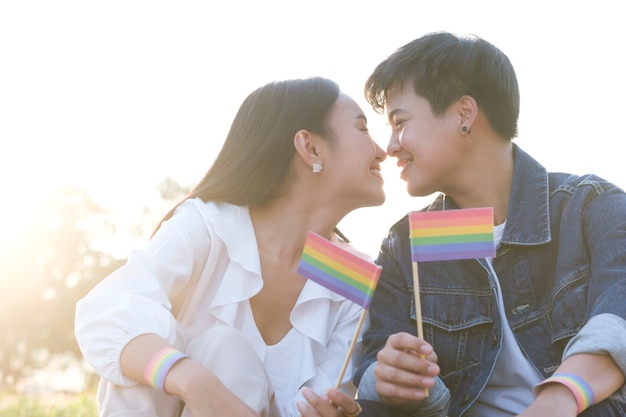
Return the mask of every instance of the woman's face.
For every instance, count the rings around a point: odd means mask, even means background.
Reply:
[[[329,190],[339,201],[343,201],[354,208],[381,205],[385,199],[380,162],[386,158],[386,152],[373,141],[368,131],[366,116],[354,100],[344,93],[340,93],[330,112],[328,122],[330,137],[327,157],[323,159],[323,172],[329,180]]]

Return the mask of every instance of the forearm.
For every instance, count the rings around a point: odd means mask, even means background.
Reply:
[[[552,375],[566,374],[565,379],[570,379],[574,381],[574,391],[567,387],[565,383],[572,384],[572,382],[548,383],[542,384],[535,388],[536,399],[528,410],[519,416],[549,415],[556,417],[563,415],[575,415],[578,407],[574,393],[576,390],[580,398],[593,397],[593,403],[598,403],[604,400],[622,388],[625,382],[626,360],[626,322],[619,317],[611,314],[601,314],[592,317],[584,327],[569,342],[565,349],[562,363]],[[580,378],[583,382],[578,382],[575,378]],[[589,395],[586,394],[587,387],[588,385]]]
[[[120,366],[125,376],[139,383],[145,383],[144,374],[149,361],[159,350],[165,347],[170,346],[168,342],[161,337],[155,334],[144,334],[133,339],[125,346],[120,355]]]
[[[145,377],[145,373],[151,359],[163,348],[171,346],[168,342],[158,335],[152,334],[145,334],[135,338],[128,343],[122,351],[120,359],[120,365],[123,372],[127,377],[137,382],[152,385]],[[186,395],[187,388],[190,384],[186,382],[196,376],[197,372],[193,372],[198,366],[187,357],[176,362],[169,370],[166,374],[163,383],[163,388],[165,392],[183,397]],[[186,368],[188,372],[181,372],[182,368]]]
[[[590,385],[596,397],[596,402],[605,399],[623,386],[626,373],[626,321],[615,315],[606,313],[593,316],[578,333],[569,342],[565,349],[562,363],[556,372],[570,372],[581,377]]]
[[[184,400],[188,400],[199,393],[196,387],[203,387],[202,392],[212,392],[225,388],[214,374],[191,359],[186,357],[177,361],[165,375],[163,382],[163,389],[167,394],[175,395]],[[167,341],[155,334],[144,334],[133,339],[125,346],[121,354],[120,363],[123,373],[129,378],[137,382],[152,385],[145,377],[145,373],[150,361],[161,349],[171,346]],[[212,390],[206,387],[214,387]]]
[[[622,387],[625,381],[624,375],[611,356],[602,354],[577,354],[569,357],[563,362],[555,372],[555,374],[560,374],[564,373],[576,375],[586,382],[592,390],[594,397],[594,403],[600,402],[607,398]]]
[[[567,416],[575,416],[587,407],[605,400],[622,386],[624,382],[623,373],[610,356],[601,354],[577,354],[567,357],[554,373],[557,382],[550,382],[550,378],[535,388],[536,398],[529,408],[518,417],[529,417],[550,415],[554,417]],[[578,383],[578,377],[582,381]]]

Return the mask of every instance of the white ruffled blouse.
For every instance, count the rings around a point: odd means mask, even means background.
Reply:
[[[173,344],[177,336],[177,327],[182,325],[191,340],[218,323],[236,327],[250,342],[263,362],[270,378],[283,416],[299,416],[295,404],[301,397],[300,388],[306,386],[321,394],[335,386],[355,332],[362,310],[358,305],[312,281],[307,281],[291,313],[292,328],[280,343],[269,346],[265,344],[254,323],[248,300],[259,292],[263,285],[258,252],[253,226],[247,208],[228,204],[206,203],[199,199],[192,199],[184,202],[148,243],[145,249],[132,251],[127,263],[102,281],[77,304],[75,334],[83,355],[101,377],[117,385],[130,386],[136,384],[124,376],[119,365],[120,352],[130,340],[142,334],[155,333]],[[352,373],[361,356],[360,337],[342,381],[341,389],[353,395],[356,391],[351,382]],[[361,332],[368,326],[366,321]]]

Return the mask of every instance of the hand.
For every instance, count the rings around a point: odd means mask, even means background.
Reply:
[[[303,388],[302,394],[308,403],[298,403],[297,407],[302,417],[343,417],[346,415],[356,415],[360,408],[355,399],[339,390],[335,389],[330,389],[326,395],[321,396],[317,394],[312,390],[308,388]]]
[[[433,387],[435,383],[434,377],[441,371],[437,364],[437,356],[433,350],[432,346],[423,340],[407,333],[397,333],[389,337],[385,346],[377,355],[377,364],[374,370],[377,391],[383,402],[403,410],[410,411],[416,410],[426,396],[425,390]]]

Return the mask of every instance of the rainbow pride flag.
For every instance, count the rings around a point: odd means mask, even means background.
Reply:
[[[455,260],[495,256],[493,224],[493,210],[490,206],[485,208],[462,209],[428,212],[409,212],[409,218],[412,262],[424,261]]]
[[[309,232],[297,271],[301,275],[341,295],[367,309],[373,296],[382,268],[344,249],[313,232]]]

